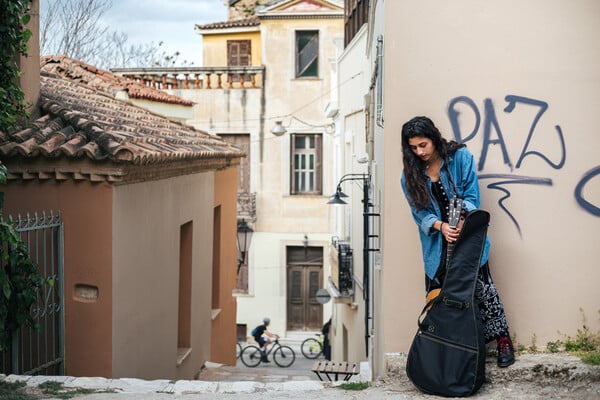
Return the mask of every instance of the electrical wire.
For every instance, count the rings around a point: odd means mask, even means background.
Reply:
[[[314,126],[301,120],[293,115],[298,112],[321,100],[323,97],[340,88],[362,74],[362,71],[353,75],[338,85],[332,88],[287,114],[262,118],[255,118],[235,120],[212,121],[210,120],[193,120],[194,125],[204,125],[227,124],[230,128],[232,123],[253,122],[264,120],[266,121],[279,120],[287,118],[295,118],[300,122],[312,127],[321,127],[323,126]]]

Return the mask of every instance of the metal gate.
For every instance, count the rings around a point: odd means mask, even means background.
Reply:
[[[27,246],[30,258],[37,264],[42,277],[53,280],[53,285],[43,285],[38,292],[38,301],[32,308],[31,312],[40,329],[24,327],[13,333],[10,347],[2,354],[1,367],[0,373],[8,374],[29,375],[39,374],[44,375],[64,375],[64,317],[63,294],[63,226],[60,213],[55,214],[51,211],[24,217],[19,215],[13,222],[15,228],[19,233],[21,239]]]

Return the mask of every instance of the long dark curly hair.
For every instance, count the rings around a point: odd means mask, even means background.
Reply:
[[[429,118],[422,116],[417,116],[406,122],[402,127],[402,146],[404,173],[410,203],[419,211],[428,207],[431,203],[427,187],[425,171],[426,167],[426,163],[413,153],[408,142],[411,138],[420,137],[431,139],[435,148],[439,155],[444,161],[444,165],[447,171],[448,156],[452,154],[460,147],[465,147],[465,145],[454,141],[449,141],[443,138],[439,130]]]

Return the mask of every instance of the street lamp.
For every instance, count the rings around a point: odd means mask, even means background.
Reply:
[[[371,327],[374,327],[374,311],[372,302],[374,286],[372,281],[373,271],[373,266],[371,262],[370,253],[380,250],[371,247],[371,240],[378,236],[371,234],[371,217],[379,217],[380,215],[372,211],[373,204],[369,201],[370,177],[368,174],[345,174],[340,180],[337,185],[336,192],[331,197],[327,204],[332,205],[343,205],[347,204],[341,197],[349,197],[341,191],[341,184],[346,181],[362,181],[363,195],[363,285],[364,289],[363,293],[363,298],[365,302],[365,344],[367,357],[369,354],[369,342]]]
[[[341,189],[340,183],[337,187],[336,192],[331,197],[327,204],[334,205],[344,205],[348,204],[341,198],[345,198],[350,197],[344,193]]]
[[[237,272],[238,276],[242,265],[247,264],[247,253],[253,231],[251,227],[246,223],[245,219],[240,220],[242,221],[238,221],[237,230],[237,246],[239,254],[238,261]]]
[[[315,124],[308,122],[304,121],[298,117],[291,115],[293,116],[289,116],[289,120],[285,127],[282,120],[276,120],[271,130],[272,134],[278,137],[284,135],[287,131],[286,126],[290,128],[292,121],[296,121],[306,127],[314,129],[324,129],[325,133],[330,135],[334,133],[335,129],[335,123],[333,122],[322,124]]]
[[[273,134],[276,136],[281,136],[286,133],[286,129],[285,128],[282,124],[282,121],[276,121],[274,126],[272,127],[271,132]]]

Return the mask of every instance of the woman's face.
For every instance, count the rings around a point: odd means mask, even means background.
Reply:
[[[432,140],[428,138],[424,137],[413,137],[408,140],[408,144],[412,152],[424,162],[428,162],[434,159],[437,152],[434,145]]]

